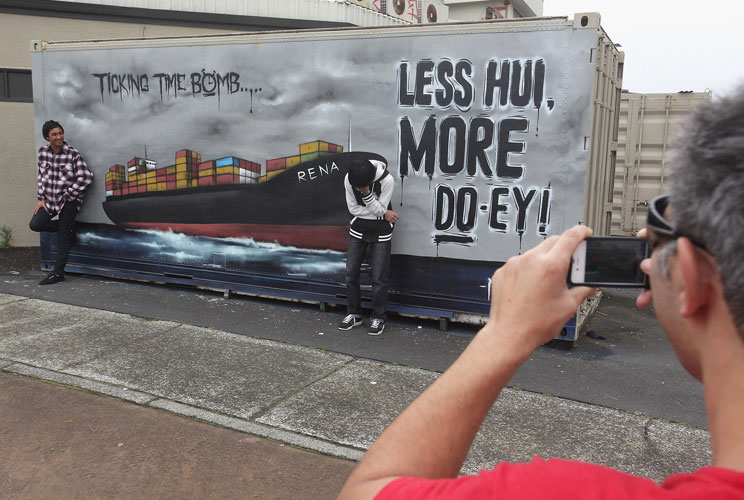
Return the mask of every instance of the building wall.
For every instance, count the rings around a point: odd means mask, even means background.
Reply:
[[[503,7],[507,2],[507,18],[514,18],[541,16],[543,11],[543,4],[542,0],[513,0],[506,2],[503,0],[444,0],[444,2],[449,8],[449,21],[474,21],[481,20],[488,6],[489,7]]]
[[[12,230],[12,246],[39,246],[39,236],[28,229],[28,225],[36,199],[36,165],[35,138],[41,132],[34,130],[33,103],[13,102],[0,102],[0,116],[4,117],[0,124],[0,221],[0,226],[7,226]],[[30,40],[63,40],[155,36],[174,36],[204,33],[214,33],[226,31],[214,29],[72,19],[64,18],[0,13],[0,25],[4,27],[0,32],[0,68],[31,69]],[[76,137],[67,136],[66,140],[74,147]]]

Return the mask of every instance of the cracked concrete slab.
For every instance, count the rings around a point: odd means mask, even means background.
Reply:
[[[298,346],[254,339],[239,335],[197,327],[183,325],[175,329],[120,349],[70,369],[69,373],[114,384],[123,385],[176,401],[244,418],[249,418],[347,363],[351,357]]]
[[[160,399],[150,403],[150,406],[192,418],[195,418],[228,428],[285,443],[302,448],[345,459],[359,461],[363,455],[363,451],[320,440],[307,436],[236,418],[218,414],[213,412],[192,407],[164,399]]]
[[[439,375],[435,373],[415,368],[393,365],[366,360],[356,360],[340,370],[308,387],[302,392],[283,402],[261,417],[257,421],[278,427],[359,448],[368,448],[385,427]]]
[[[119,349],[130,344],[137,344],[159,333],[177,327],[176,323],[135,318],[129,315],[35,300],[12,302],[0,309],[0,357],[58,371],[70,366],[93,359],[107,352]]]
[[[659,481],[675,472],[692,471],[711,463],[709,437],[707,431],[690,429],[682,425],[655,421],[646,416],[530,392],[505,389],[493,406],[477,435],[463,468],[464,473],[473,473],[483,468],[489,468],[501,461],[518,462],[529,461],[536,455],[546,458],[560,458],[590,462],[613,467]]]

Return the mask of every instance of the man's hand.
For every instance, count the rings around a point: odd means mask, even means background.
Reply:
[[[41,201],[38,201],[34,208],[33,212],[34,216],[38,211],[38,210],[43,208],[43,209],[48,211],[46,207],[45,202],[40,200]]]
[[[360,193],[365,197],[370,195],[371,191],[370,187],[368,186],[364,186],[362,187],[354,187],[354,189]]]
[[[392,224],[398,221],[399,220],[399,216],[398,215],[395,211],[391,210],[387,210],[384,216],[384,219],[388,222]]]
[[[572,255],[579,243],[593,234],[587,226],[575,226],[559,236],[552,236],[531,250],[520,256],[513,257],[493,275],[491,290],[491,307],[487,330],[500,338],[499,342],[525,357],[538,347],[556,336],[565,323],[576,311],[581,302],[596,292],[595,288],[578,286],[568,289],[566,282]]]

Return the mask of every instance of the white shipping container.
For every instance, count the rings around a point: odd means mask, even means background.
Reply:
[[[98,188],[89,191],[78,221],[90,231],[117,235],[117,255],[145,266],[171,265],[170,256],[192,237],[212,236],[210,248],[195,243],[188,247],[214,251],[234,244],[221,238],[249,238],[268,245],[229,265],[240,274],[213,279],[232,280],[250,293],[338,303],[344,296],[343,273],[349,218],[342,182],[353,158],[369,158],[384,164],[397,183],[391,203],[400,216],[392,242],[390,311],[482,323],[488,314],[490,276],[501,263],[578,223],[589,225],[596,235],[609,235],[619,106],[624,58],[601,27],[599,13],[580,13],[573,17],[535,18],[472,23],[415,25],[392,28],[357,28],[168,38],[32,43],[32,58],[37,130],[47,115],[59,118],[91,164],[110,166],[140,150],[145,143],[152,158],[165,158],[186,147],[214,159],[228,153],[266,160],[292,153],[300,145],[322,139],[344,146],[344,152],[330,157],[308,158],[272,179],[238,189],[199,187],[188,192],[110,200]],[[598,300],[584,305],[558,338],[573,340]],[[128,228],[150,228],[163,253],[141,252],[143,235]],[[107,131],[117,129],[117,150],[104,146]],[[187,271],[210,261],[210,256],[195,253]],[[78,262],[76,271],[96,273],[102,269]],[[200,275],[200,286],[225,286]],[[302,255],[302,281],[295,263],[298,253]],[[76,99],[68,99],[68,88],[77,88]],[[269,284],[259,278],[268,272],[274,277]],[[174,239],[168,229],[186,236]],[[137,268],[126,269],[138,280]],[[144,88],[131,82],[148,81]]]
[[[652,198],[665,192],[669,177],[668,149],[680,126],[698,104],[711,99],[711,92],[707,91],[698,93],[686,92],[671,94],[661,94],[623,93],[621,98],[617,148],[617,159],[614,180],[611,235],[634,235],[641,229],[645,227],[648,203]]]

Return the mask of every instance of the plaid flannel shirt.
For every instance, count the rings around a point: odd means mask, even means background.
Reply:
[[[67,201],[77,200],[79,210],[83,200],[85,188],[93,181],[93,175],[78,150],[65,143],[62,150],[59,154],[53,153],[50,145],[40,147],[38,154],[38,200],[45,202],[48,211],[52,216],[57,215]]]

